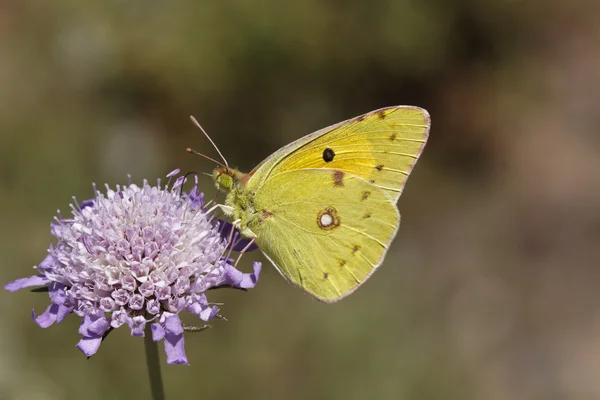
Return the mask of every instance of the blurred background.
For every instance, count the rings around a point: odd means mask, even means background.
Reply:
[[[31,267],[43,259],[50,241],[49,224],[59,208],[66,212],[72,195],[84,200],[92,196],[92,183],[125,184],[129,172],[135,182],[162,177],[174,168],[210,172],[214,166],[183,151],[189,146],[214,157],[214,150],[187,117],[193,113],[232,163],[247,171],[278,148],[309,132],[383,106],[411,103],[428,109],[433,119],[430,141],[398,204],[404,221],[385,263],[367,284],[346,300],[332,306],[318,303],[287,284],[257,251],[244,257],[243,269],[249,270],[252,259],[266,261],[258,287],[247,293],[228,291],[213,294],[229,321],[215,321],[211,330],[185,336],[190,366],[162,366],[168,398],[327,399],[600,399],[600,134],[600,4],[592,1],[444,0],[303,1],[290,2],[234,0],[225,2],[124,0],[96,2],[0,1],[0,239],[2,284],[31,274]],[[49,302],[45,294],[0,292],[0,399],[128,399],[149,397],[142,340],[130,337],[127,329],[116,330],[89,362],[77,349],[79,318],[74,316],[44,331],[30,320],[32,307],[41,312]],[[210,178],[201,182],[207,195],[215,193]]]

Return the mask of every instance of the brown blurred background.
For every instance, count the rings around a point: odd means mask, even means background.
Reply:
[[[169,398],[326,399],[600,399],[600,111],[600,3],[591,1],[446,0],[307,1],[291,2],[234,0],[225,2],[133,0],[99,2],[0,1],[0,209],[1,282],[30,275],[50,244],[49,224],[57,208],[67,211],[70,197],[90,198],[92,182],[124,183],[129,172],[136,182],[163,176],[174,168],[209,172],[213,165],[183,152],[188,145],[211,156],[216,153],[187,117],[195,115],[231,162],[246,171],[284,144],[324,126],[384,106],[407,103],[428,108],[433,122],[430,141],[399,203],[404,222],[385,263],[364,287],[338,305],[319,304],[288,285],[267,263],[258,287],[252,291],[211,293],[213,301],[224,301],[223,313],[230,322],[216,321],[209,331],[185,336],[190,366],[163,366]],[[49,302],[45,295],[0,293],[0,399],[125,399],[149,397],[142,341],[121,328],[112,334],[89,362],[75,347],[79,318],[72,316],[60,325],[43,330],[30,321],[31,307],[41,312]],[[245,270],[261,255],[252,252],[243,262]],[[202,186],[209,195],[215,192],[208,177]]]

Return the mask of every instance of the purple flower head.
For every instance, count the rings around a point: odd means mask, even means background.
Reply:
[[[37,274],[28,278],[18,279],[6,285],[5,289],[12,291],[34,286],[46,286],[52,303],[41,315],[33,314],[33,319],[42,329],[61,322],[68,314],[73,313],[83,318],[78,332],[83,336],[77,346],[87,357],[95,354],[106,335],[113,329],[128,326],[132,336],[144,336],[146,325],[150,324],[153,341],[163,340],[169,364],[187,364],[183,336],[184,328],[178,315],[182,311],[189,311],[205,322],[219,315],[219,308],[207,301],[204,291],[218,287],[251,288],[256,285],[262,264],[254,262],[254,273],[243,273],[234,268],[229,257],[231,246],[221,228],[206,211],[202,195],[195,184],[189,192],[181,192],[186,179],[180,176],[173,184],[150,186],[146,180],[141,187],[131,184],[111,190],[107,185],[105,195],[95,189],[96,198],[71,207],[73,217],[68,219],[59,216],[51,226],[51,232],[57,239],[56,245],[50,245],[48,256],[36,267]],[[174,171],[167,178],[173,178],[180,171]]]

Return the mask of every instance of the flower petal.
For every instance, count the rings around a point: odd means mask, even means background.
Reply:
[[[61,305],[65,304],[67,297],[64,289],[65,285],[55,282],[53,282],[48,285],[49,291],[49,295],[52,303]]]
[[[202,319],[202,320],[207,321],[213,318],[218,314],[219,310],[218,306],[210,306],[204,294],[199,295],[194,295],[189,298],[190,303],[186,306],[186,310]]]
[[[189,364],[184,350],[184,339],[183,334],[184,330],[178,315],[169,316],[165,321],[165,335],[164,340],[165,352],[167,356],[167,364]]]
[[[201,193],[197,187],[196,185],[195,187],[191,189],[188,195],[191,202],[191,209],[195,211],[197,211],[203,208],[204,204],[203,193]]]
[[[238,288],[247,289],[255,287],[259,277],[262,265],[260,262],[253,262],[254,273],[243,273],[227,263],[226,267],[226,271],[225,280],[224,284],[228,284],[234,287]]]
[[[211,306],[213,307],[208,307],[204,309],[199,313],[199,317],[204,321],[208,321],[213,318],[218,314],[219,310],[220,309],[216,306]]]
[[[132,336],[143,337],[145,336],[144,331],[147,320],[142,316],[136,316],[128,320],[128,324],[130,328]]]
[[[129,317],[126,311],[122,308],[120,308],[112,313],[111,320],[111,326],[114,328],[118,328],[126,323],[129,318]]]
[[[82,210],[88,207],[90,207],[94,205],[95,203],[94,199],[90,199],[84,201],[79,204],[79,209]]]
[[[89,357],[96,353],[102,342],[102,337],[92,338],[86,337],[82,337],[76,346],[79,349],[88,357]]]
[[[166,332],[177,335],[183,334],[184,331],[183,326],[180,319],[177,315],[172,315],[167,318],[164,323]]]
[[[57,324],[63,321],[66,316],[71,313],[74,309],[73,307],[68,307],[63,305],[59,305],[59,308],[57,312],[56,318],[56,322]]]
[[[57,316],[59,309],[59,305],[55,304],[51,304],[51,305],[47,307],[45,311],[41,315],[36,317],[35,310],[32,310],[32,317],[35,322],[42,328],[46,328],[52,325],[57,320]]]
[[[162,340],[165,336],[165,329],[159,323],[155,323],[151,325],[152,339],[155,342]]]
[[[53,268],[56,261],[54,257],[50,254],[49,253],[36,268],[40,271],[43,272],[49,270]]]
[[[84,316],[79,328],[79,332],[82,336],[91,338],[94,337],[101,337],[110,327],[110,323],[109,319],[100,314],[96,314],[90,315],[89,314]]]
[[[248,274],[244,274],[244,276],[241,282],[240,283],[240,287],[248,289],[250,288],[254,288],[256,285],[258,281],[262,267],[262,263],[260,262],[255,261],[254,263],[253,261],[253,271],[255,272]]]
[[[177,168],[167,174],[166,177],[169,178],[170,178],[179,174],[180,170],[181,169]]]
[[[15,292],[16,291],[27,287],[38,286],[43,286],[49,284],[50,280],[44,276],[39,275],[35,275],[27,278],[21,278],[11,282],[5,285],[3,288],[11,292]]]

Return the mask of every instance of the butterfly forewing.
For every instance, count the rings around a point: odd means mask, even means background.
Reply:
[[[325,168],[334,169],[358,176],[379,187],[392,199],[397,200],[400,195],[408,177],[423,149],[429,133],[430,121],[427,111],[417,107],[407,106],[396,106],[373,111],[326,128],[300,139],[281,149],[262,163],[252,173],[256,175],[250,182],[257,187],[271,177],[283,172],[307,168]]]

